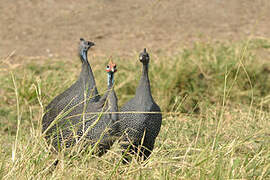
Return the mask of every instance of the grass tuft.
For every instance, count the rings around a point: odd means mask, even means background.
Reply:
[[[48,152],[46,143],[41,134],[41,122],[43,109],[54,97],[72,84],[76,79],[80,70],[80,59],[72,60],[54,59],[20,60],[25,63],[0,73],[0,107],[0,136],[0,179],[41,179],[45,177],[49,179],[101,179],[111,178],[116,179],[265,179],[270,178],[270,140],[269,136],[270,128],[269,120],[270,116],[270,69],[269,56],[261,56],[269,53],[270,41],[265,39],[254,39],[233,43],[196,43],[190,48],[183,48],[174,56],[169,57],[152,55],[150,62],[150,77],[153,96],[163,111],[163,119],[161,131],[156,141],[155,148],[147,164],[134,161],[127,165],[121,164],[122,159],[120,147],[116,142],[111,150],[101,158],[85,153],[76,155],[71,157],[62,152],[56,155]],[[116,82],[115,90],[118,96],[120,106],[134,95],[141,74],[141,67],[137,55],[129,59],[113,58],[118,65],[118,71],[115,78]],[[108,59],[90,59],[100,93],[104,93],[106,89],[106,80],[105,65]],[[59,158],[59,165],[53,171],[53,163]],[[12,159],[12,152],[16,152],[16,156]],[[14,143],[16,147],[14,151]]]

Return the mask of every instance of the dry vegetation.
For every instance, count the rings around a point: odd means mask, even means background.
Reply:
[[[79,59],[49,59],[45,61],[38,58],[31,58],[21,59],[13,56],[1,59],[0,104],[0,136],[0,178],[8,179],[124,179],[270,179],[270,92],[270,61],[261,57],[269,57],[270,41],[265,39],[253,39],[234,43],[196,43],[190,48],[181,48],[175,57],[155,53],[151,53],[150,76],[152,86],[153,96],[163,110],[163,121],[161,131],[156,141],[155,148],[148,162],[142,163],[134,161],[128,165],[121,164],[121,154],[117,142],[106,155],[100,158],[87,154],[75,154],[69,156],[64,152],[54,156],[47,151],[46,144],[41,133],[41,120],[44,107],[55,96],[71,84],[76,78],[80,69]],[[118,96],[120,106],[127,100],[133,96],[140,76],[141,64],[137,61],[137,54],[128,60],[117,57],[112,57],[118,65],[118,71],[115,78],[116,82],[115,90]],[[104,92],[106,85],[106,74],[104,70],[107,58],[93,58],[90,52],[90,59],[96,78],[100,92]],[[54,169],[50,167],[56,158],[60,159],[59,165]],[[20,60],[25,64],[20,64]]]
[[[224,1],[210,0],[206,1],[196,0],[185,1],[181,0],[152,1],[112,0],[72,1],[65,0],[51,1],[18,1],[0,0],[0,10],[4,16],[0,16],[0,131],[0,179],[270,179],[270,40],[262,37],[269,37],[269,21],[270,5],[269,0],[228,0]],[[80,70],[80,61],[74,57],[77,50],[77,42],[80,37],[94,41],[97,45],[90,54],[90,60],[100,92],[104,92],[106,85],[106,74],[104,68],[110,55],[118,65],[115,90],[118,96],[120,106],[133,96],[140,76],[141,65],[138,61],[138,52],[147,47],[151,55],[150,74],[153,95],[163,112],[163,123],[151,157],[148,162],[142,163],[134,161],[128,165],[121,164],[121,155],[119,146],[116,142],[111,150],[101,158],[86,153],[82,154],[76,152],[69,156],[67,151],[53,156],[49,151],[41,133],[41,123],[44,107],[58,94],[74,82]],[[50,167],[56,159],[60,159],[59,165],[54,169]]]

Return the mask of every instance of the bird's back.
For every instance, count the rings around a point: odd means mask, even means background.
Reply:
[[[161,112],[159,107],[154,101],[144,104],[140,102],[138,103],[136,98],[134,98],[127,102],[120,110],[119,119],[121,132],[128,131],[129,136],[133,136],[140,139],[143,135],[145,130],[149,136],[156,138],[159,132],[161,124],[162,118],[161,114],[159,113],[152,113],[155,112]],[[127,112],[131,112],[132,113],[127,113]],[[146,112],[151,112],[149,113]]]
[[[86,90],[83,84],[78,80],[67,89],[59,95],[53,99],[51,103],[46,107],[46,112],[43,118],[42,122],[43,126],[42,131],[43,133],[49,126],[56,117],[68,111],[71,111],[74,107],[79,106],[84,103],[87,99],[93,97],[87,101],[94,102],[92,101],[98,101],[100,97],[99,95],[91,95],[91,91],[93,91],[94,90],[90,89],[87,96],[84,95]],[[53,128],[48,132],[53,131],[54,128]]]

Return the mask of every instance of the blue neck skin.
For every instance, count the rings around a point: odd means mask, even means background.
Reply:
[[[109,90],[113,85],[114,81],[114,74],[112,72],[108,72],[107,74],[108,80],[107,78],[108,82],[108,86]]]
[[[87,51],[83,49],[80,51],[80,55],[82,58],[83,62],[87,62],[88,61],[87,56]]]

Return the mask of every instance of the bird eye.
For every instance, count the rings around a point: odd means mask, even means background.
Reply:
[[[108,64],[106,67],[106,71],[109,72],[110,70],[110,66]]]

